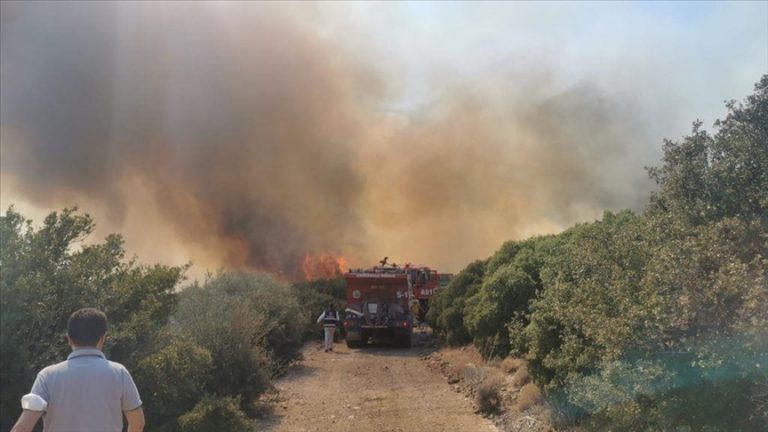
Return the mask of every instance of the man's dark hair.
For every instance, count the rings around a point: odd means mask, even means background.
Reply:
[[[103,311],[93,308],[83,308],[73,313],[68,320],[68,335],[70,339],[75,345],[82,346],[95,346],[101,337],[106,333],[107,327],[107,318]]]

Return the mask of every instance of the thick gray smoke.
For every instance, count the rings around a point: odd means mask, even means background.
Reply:
[[[1,28],[1,147],[3,190],[44,208],[94,201],[106,208],[107,225],[117,231],[126,223],[170,226],[161,239],[151,229],[131,231],[135,243],[182,244],[191,258],[208,264],[269,269],[290,278],[301,277],[301,263],[306,255],[344,255],[352,265],[365,265],[384,255],[421,262],[454,271],[472,259],[486,256],[507,239],[560,229],[575,222],[597,216],[604,208],[639,207],[649,187],[642,167],[654,159],[643,117],[632,105],[612,100],[590,84],[558,91],[523,72],[488,74],[480,84],[442,81],[443,92],[428,106],[394,113],[386,108],[392,99],[397,60],[352,51],[308,24],[313,14],[292,6],[256,4],[225,5],[190,3],[3,3]]]

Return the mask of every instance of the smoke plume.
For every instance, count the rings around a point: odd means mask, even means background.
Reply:
[[[643,170],[656,156],[648,147],[647,117],[629,103],[613,99],[589,82],[560,88],[537,71],[547,65],[503,67],[475,82],[459,79],[455,73],[436,74],[428,102],[393,110],[403,88],[397,60],[379,52],[361,52],[358,45],[329,35],[314,20],[328,18],[313,7],[260,4],[223,5],[198,3],[3,3],[1,30],[2,87],[0,127],[3,193],[48,209],[79,203],[84,210],[103,214],[108,231],[123,231],[136,250],[173,248],[177,254],[208,267],[225,266],[271,270],[288,278],[300,278],[309,257],[345,257],[350,265],[364,266],[385,255],[455,271],[471,260],[487,256],[505,240],[554,231],[598,215],[606,208],[640,207],[649,187]]]

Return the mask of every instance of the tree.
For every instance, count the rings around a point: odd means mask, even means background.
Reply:
[[[204,390],[210,394],[225,395],[239,398],[243,411],[251,412],[257,397],[270,386],[270,380],[280,369],[299,357],[303,342],[299,306],[289,287],[266,274],[250,272],[231,271],[220,273],[206,280],[202,285],[195,282],[181,292],[177,310],[172,319],[171,331],[175,336],[191,341],[210,352],[213,364]]]
[[[486,263],[482,261],[474,261],[452,279],[446,288],[438,291],[430,300],[430,307],[426,318],[428,323],[435,329],[445,335],[447,343],[451,345],[460,345],[472,341],[471,336],[464,323],[464,311],[467,298],[472,296],[479,290],[482,283]]]
[[[304,339],[316,339],[322,337],[322,333],[318,329],[316,322],[317,316],[330,304],[334,304],[337,310],[343,311],[346,303],[346,283],[343,277],[338,277],[329,279],[320,279],[294,283],[291,287],[291,293],[296,299],[301,306],[299,315],[295,318],[300,321],[300,325],[302,329],[302,335]],[[338,330],[343,331],[343,326]]]
[[[543,236],[519,242],[508,242],[490,259],[479,291],[469,298],[465,310],[465,322],[475,345],[484,357],[504,357],[511,351],[509,326],[514,320],[523,326],[528,323],[529,303],[542,287],[540,273],[545,261],[551,254],[551,249],[557,246],[558,240],[553,236]],[[520,345],[514,348],[520,352]]]
[[[167,344],[141,361],[134,373],[145,406],[148,422],[154,430],[173,431],[179,428],[178,419],[193,409],[206,395],[205,388],[213,368],[213,360],[210,352],[193,342],[170,337]]]
[[[715,122],[716,134],[712,136],[701,129],[702,122],[694,122],[693,132],[679,143],[665,140],[664,153],[662,166],[648,169],[650,175],[660,187],[657,193],[652,194],[649,205],[649,214],[670,216],[689,224],[697,225],[732,217],[746,219],[759,218],[764,226],[768,226],[768,74],[755,85],[755,93],[747,97],[744,105],[731,100],[727,105],[728,113],[724,119]]]
[[[571,375],[591,372],[602,360],[619,358],[625,350],[633,348],[639,331],[646,321],[649,296],[641,290],[640,281],[648,255],[643,239],[643,225],[641,219],[629,210],[615,214],[606,212],[601,221],[576,227],[568,233],[569,239],[548,262],[542,271],[543,291],[533,303],[530,324],[525,331],[529,343],[530,370],[538,382],[551,390],[560,388]]]
[[[555,236],[558,246],[544,250],[533,266],[519,265],[526,242],[508,242],[487,262],[482,272],[467,273],[461,284],[440,294],[433,320],[446,334],[466,332],[482,352],[504,352],[505,343],[527,357],[534,380],[541,385],[563,421],[577,421],[588,430],[668,430],[747,431],[768,429],[767,393],[768,329],[768,78],[766,74],[743,104],[728,102],[728,116],[716,122],[714,134],[706,131],[695,121],[692,133],[678,142],[665,141],[662,165],[648,171],[658,185],[641,216],[628,211],[606,213],[601,221],[579,225]],[[521,312],[522,302],[539,273],[540,288],[529,303],[528,314]],[[508,340],[495,329],[506,320]]]
[[[79,214],[75,208],[49,213],[38,230],[11,206],[0,219],[0,344],[2,348],[0,359],[0,386],[3,390],[0,404],[3,414],[0,428],[7,429],[18,414],[20,396],[28,392],[36,373],[47,365],[64,360],[70,350],[64,339],[68,317],[76,310],[87,306],[99,308],[106,312],[109,320],[109,335],[104,350],[108,358],[123,363],[133,371],[141,358],[154,349],[157,338],[176,302],[175,288],[182,279],[187,267],[147,266],[137,264],[135,260],[126,261],[122,237],[110,234],[102,243],[85,243],[94,228],[94,221],[86,214]]]

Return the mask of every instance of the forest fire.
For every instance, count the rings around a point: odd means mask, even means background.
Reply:
[[[307,253],[304,257],[301,264],[303,275],[305,280],[310,280],[326,278],[331,278],[342,275],[347,264],[347,260],[343,256],[339,256],[330,253],[326,253],[313,256]]]

